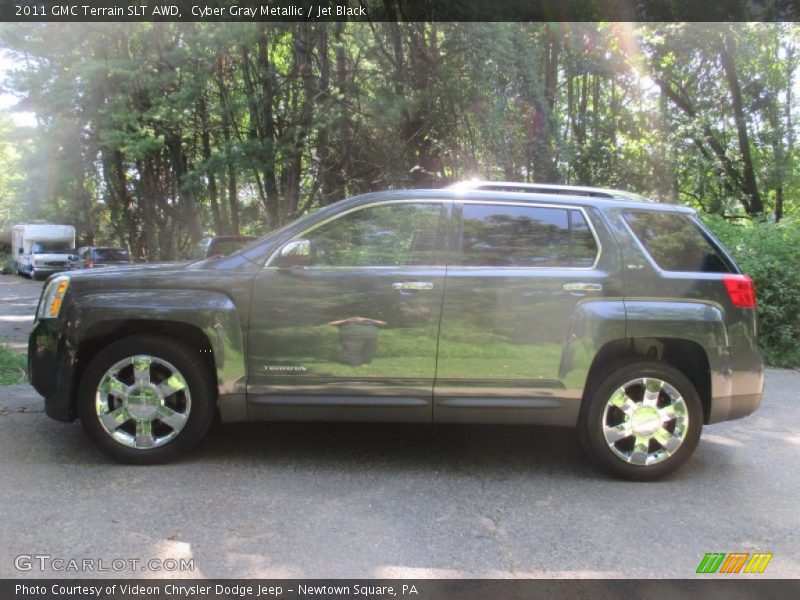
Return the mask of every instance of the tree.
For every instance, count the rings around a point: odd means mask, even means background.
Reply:
[[[310,210],[353,194],[395,187],[436,187],[467,177],[593,185],[630,189],[664,200],[679,200],[730,216],[774,214],[777,220],[796,212],[795,84],[798,32],[796,24],[609,24],[605,23],[342,23],[195,23],[7,24],[0,27],[0,43],[26,64],[6,82],[37,115],[38,125],[15,149],[15,182],[4,203],[26,202],[28,215],[75,223],[82,243],[93,240],[124,245],[143,259],[166,259],[184,255],[193,241],[208,233],[264,233]]]

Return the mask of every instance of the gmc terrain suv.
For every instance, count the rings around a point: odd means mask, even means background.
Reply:
[[[703,425],[743,417],[757,408],[763,396],[763,363],[756,339],[754,286],[689,208],[654,203],[620,191],[542,185],[472,183],[441,190],[406,190],[362,195],[328,206],[226,256],[191,263],[114,268],[52,276],[44,286],[29,347],[30,376],[51,417],[67,422],[79,417],[89,437],[114,458],[131,463],[158,463],[181,454],[200,442],[218,411],[223,421],[268,420],[331,420],[455,423],[526,423],[577,427],[580,442],[599,467],[613,475],[636,480],[653,480],[679,467],[695,450]]]

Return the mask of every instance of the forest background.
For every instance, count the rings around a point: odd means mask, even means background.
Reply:
[[[800,173],[797,166],[798,69],[800,26],[789,23],[336,23],[7,23],[0,25],[0,49],[13,64],[0,89],[20,99],[15,109],[32,112],[36,123],[19,124],[9,112],[0,113],[0,233],[15,223],[39,218],[76,225],[80,245],[121,245],[142,261],[180,259],[203,235],[263,234],[309,211],[355,194],[392,188],[438,187],[469,178],[601,186],[635,191],[658,201],[693,205],[757,283],[762,341],[770,364],[800,366]]]

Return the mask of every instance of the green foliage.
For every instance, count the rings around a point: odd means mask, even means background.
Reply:
[[[20,215],[19,207],[15,205],[15,201],[25,180],[22,167],[20,163],[20,153],[17,147],[20,142],[8,116],[0,111],[0,230],[6,230]]]
[[[0,343],[0,386],[5,385],[10,385],[26,381],[26,355],[11,351],[5,344]]]
[[[745,220],[730,222],[721,218],[705,215],[703,219],[731,253],[745,273],[752,277],[756,287],[758,306],[759,339],[764,349],[767,362],[773,366],[792,367],[800,366],[800,219],[787,219],[777,224]]]
[[[38,117],[35,131],[13,132],[7,119],[0,119],[0,226],[18,218],[42,218],[75,224],[80,244],[98,243],[127,246],[134,256],[152,260],[178,257],[204,234],[263,234],[306,212],[354,194],[390,188],[436,187],[470,177],[604,186],[631,190],[666,201],[688,203],[720,215],[773,213],[778,218],[799,214],[800,176],[796,165],[798,25],[791,23],[364,23],[196,23],[0,24],[0,47],[24,66],[1,83]]]
[[[0,268],[3,274],[8,274],[12,273],[13,267],[13,256],[11,252],[0,252]]]

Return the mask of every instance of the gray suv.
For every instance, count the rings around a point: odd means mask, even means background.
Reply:
[[[323,208],[227,256],[192,263],[107,269],[51,276],[43,290],[29,347],[30,376],[51,417],[67,422],[79,417],[88,435],[109,455],[130,463],[158,463],[182,454],[201,440],[217,412],[225,422],[252,420],[307,420],[538,424],[577,427],[579,441],[598,466],[614,476],[649,481],[676,469],[694,452],[703,425],[743,417],[757,408],[763,396],[763,363],[756,339],[755,293],[752,282],[688,208],[659,204],[613,190],[520,184],[470,183],[443,190],[406,190],[363,195]]]

